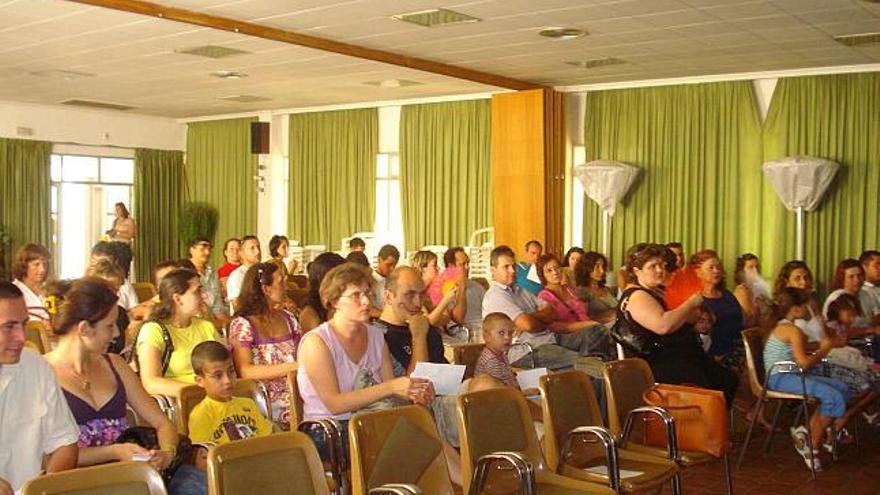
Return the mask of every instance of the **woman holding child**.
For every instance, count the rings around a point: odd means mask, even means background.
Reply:
[[[738,375],[742,373],[745,363],[745,350],[741,335],[743,328],[743,312],[737,299],[730,291],[725,288],[724,271],[717,253],[712,250],[704,250],[693,254],[689,262],[689,267],[694,271],[702,286],[701,294],[703,298],[703,306],[710,310],[714,315],[715,323],[711,331],[711,343],[709,352],[720,364]]]

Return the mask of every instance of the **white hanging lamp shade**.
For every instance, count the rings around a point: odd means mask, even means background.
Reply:
[[[617,206],[627,193],[637,178],[639,171],[637,167],[620,162],[605,160],[596,160],[588,163],[575,166],[573,172],[582,185],[586,195],[600,206],[603,210],[603,251],[606,256],[610,255],[609,251],[610,235],[610,218],[615,212]]]
[[[833,180],[835,174],[839,168],[839,164],[833,161],[821,158],[802,156],[792,156],[764,163],[763,168],[765,176],[772,186],[785,207],[789,210],[796,213],[797,235],[796,259],[803,259],[803,211],[813,211],[818,205]]]

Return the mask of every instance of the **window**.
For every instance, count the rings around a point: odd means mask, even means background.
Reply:
[[[402,220],[399,173],[399,156],[395,153],[379,153],[377,157],[376,182],[376,214],[374,226],[377,245],[392,244],[404,252],[403,224]]]
[[[572,181],[572,213],[571,217],[572,225],[572,246],[583,246],[583,214],[584,202],[586,197],[581,181],[574,177]],[[579,165],[584,164],[586,159],[585,147],[581,145],[579,146],[574,146],[573,153],[573,165]]]
[[[56,270],[61,278],[78,278],[84,274],[90,250],[113,225],[115,218],[115,203],[123,202],[133,216],[132,187],[134,176],[134,161],[130,158],[105,157],[63,154],[53,154],[50,159],[51,199],[51,213]]]

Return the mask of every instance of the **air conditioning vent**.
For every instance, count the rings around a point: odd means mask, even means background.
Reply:
[[[122,104],[112,103],[89,100],[73,99],[61,101],[61,104],[68,105],[89,107],[93,108],[119,110],[122,111],[133,109],[134,107]]]
[[[875,32],[871,33],[865,33],[849,35],[834,36],[835,41],[848,46],[859,46],[867,44],[876,43],[880,42],[880,32]]]
[[[567,64],[587,69],[592,69],[614,65],[626,64],[626,61],[612,57],[604,57],[602,58],[590,59],[586,60],[566,62]]]
[[[95,76],[95,74],[71,70],[57,69],[50,69],[44,70],[30,72],[31,75],[41,77],[59,78],[66,80],[71,80]]]
[[[218,100],[245,103],[268,101],[270,100],[270,98],[253,95],[231,95],[229,96],[225,96],[217,97]]]
[[[194,47],[183,49],[175,50],[176,53],[186,54],[204,57],[213,59],[217,59],[241,55],[250,54],[250,52],[222,46],[210,45],[206,45],[202,46]]]
[[[434,27],[445,26],[455,24],[479,22],[481,19],[447,9],[440,8],[436,9],[393,15],[392,17],[395,19],[419,25],[425,27]]]

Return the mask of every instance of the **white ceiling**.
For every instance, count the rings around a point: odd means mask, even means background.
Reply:
[[[235,0],[153,0],[159,3],[433,60],[547,85],[563,86],[666,78],[879,63],[880,44],[849,48],[834,41],[831,36],[880,31],[880,5],[857,0],[446,0]],[[59,0],[0,0],[0,100],[55,104],[73,97],[135,106],[130,112],[179,117],[483,92],[496,88],[428,73],[190,25]],[[391,14],[445,7],[482,19],[479,23],[425,28],[392,19]],[[214,60],[173,52],[209,43],[245,50],[253,54]],[[576,40],[556,41],[538,37],[537,31],[555,25],[589,30],[590,35]],[[613,56],[629,63],[584,70],[564,62]],[[415,81],[423,84],[398,88],[379,88],[362,83],[394,78]],[[254,103],[223,102],[216,97],[245,94],[267,97],[269,101]],[[214,70],[239,70],[250,76],[239,80],[222,80],[208,76]],[[95,76],[74,78],[30,74],[50,70],[79,71]]]

